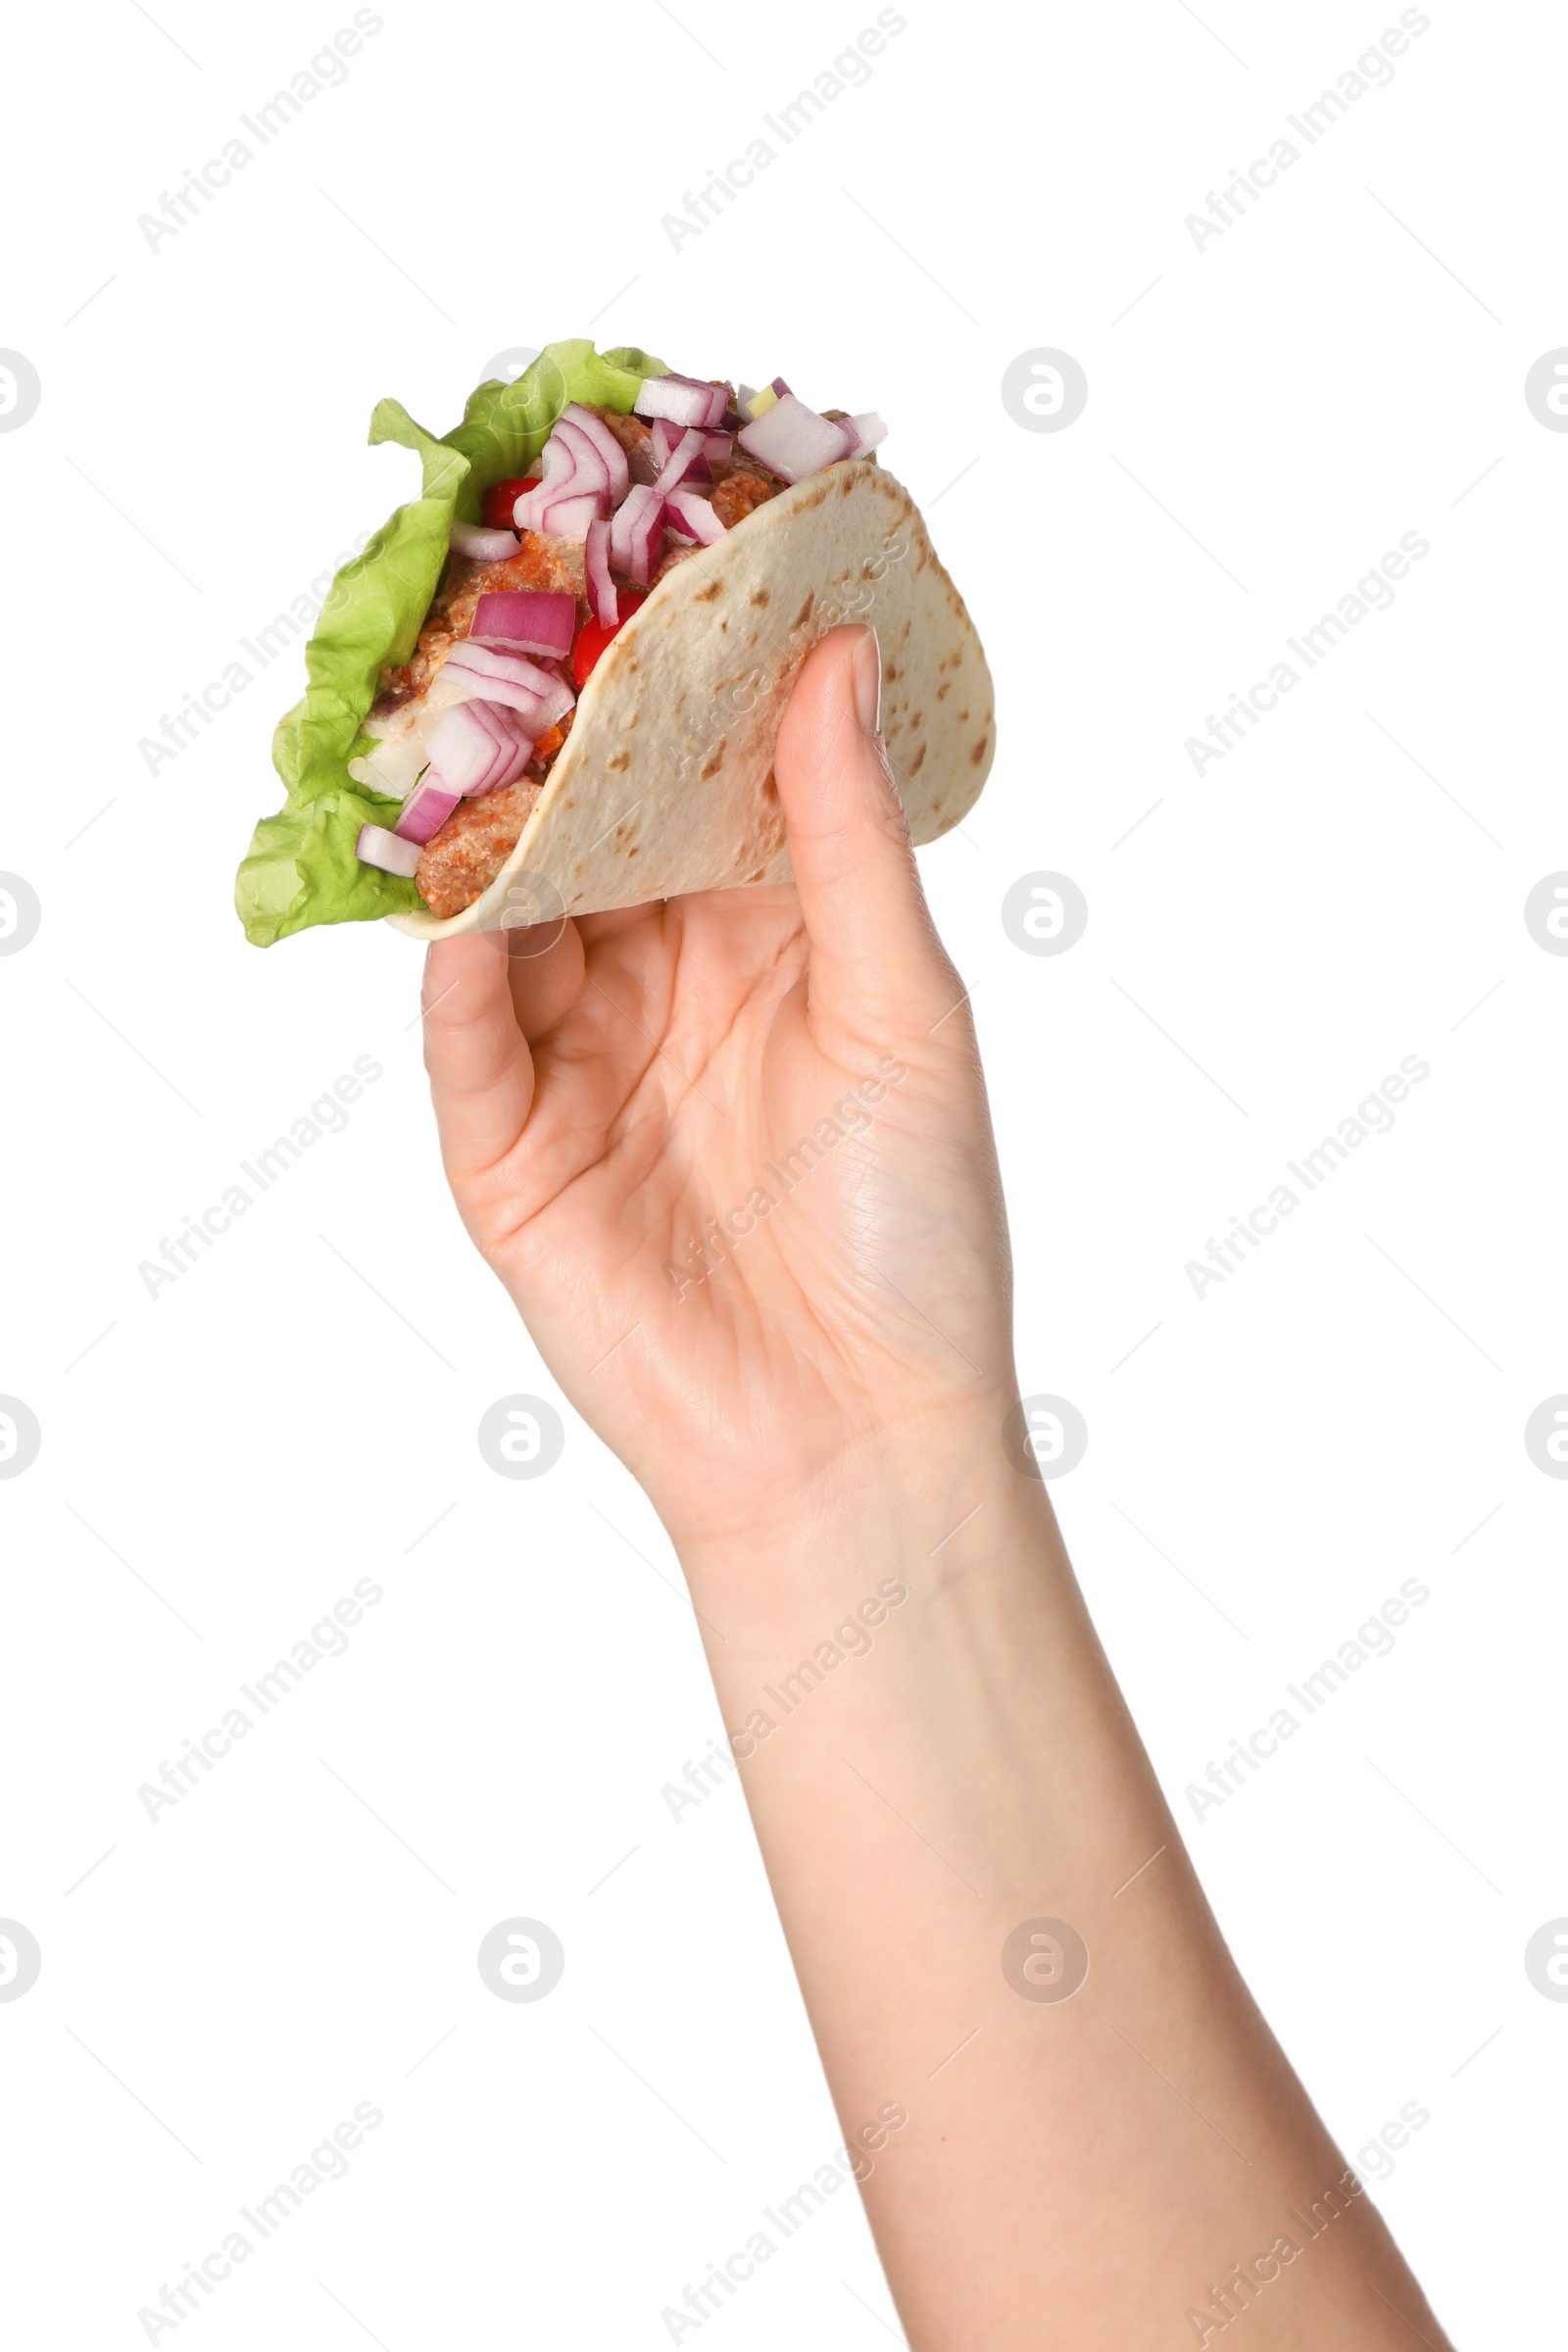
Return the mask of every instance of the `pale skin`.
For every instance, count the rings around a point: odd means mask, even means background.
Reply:
[[[679,1553],[780,1915],[887,2277],[911,2352],[1163,2352],[1223,2339],[1245,2311],[1251,2352],[1451,2352],[1448,2338],[1262,2019],[1223,1943],[1083,1605],[1043,1485],[1004,1427],[1015,1402],[1008,1241],[983,1078],[964,991],[933,929],[875,724],[878,654],[870,631],[841,627],[822,640],[795,685],[774,761],[796,884],[690,897],[583,919],[520,957],[480,937],[437,942],[425,971],[426,1054],[447,1174],[468,1233],[514,1298],[561,1389],[643,1485]],[[1088,1974],[1067,1998],[1040,1998],[1077,1976],[1072,1950],[1044,1921],[1068,1923],[1088,1950]],[[798,1676],[825,1642],[844,1662]]]

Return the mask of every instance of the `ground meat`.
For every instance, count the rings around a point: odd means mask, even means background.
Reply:
[[[579,602],[579,623],[587,614],[583,547],[553,537],[523,531],[517,555],[500,563],[478,563],[455,556],[449,562],[447,574],[430,607],[415,652],[408,662],[381,672],[381,693],[371,714],[382,715],[428,689],[454,644],[467,636],[477,599],[490,591],[514,589],[571,591]]]
[[[762,472],[749,466],[726,473],[714,489],[712,503],[715,514],[728,530],[774,496],[782,485],[775,477],[764,478]]]
[[[444,919],[465,909],[495,878],[518,839],[543,787],[540,782],[525,778],[505,789],[463,800],[425,847],[416,876],[419,891],[431,912]]]
[[[476,563],[453,556],[409,662],[383,670],[371,718],[386,718],[424,696],[455,644],[467,637],[478,597],[499,589],[567,590],[577,599],[579,626],[590,617],[582,546],[524,530],[517,555],[502,563]],[[524,777],[505,790],[463,800],[423,850],[416,878],[430,912],[444,919],[465,909],[494,881],[519,838],[571,726],[575,711],[538,738]],[[728,530],[787,487],[780,476],[734,444],[729,462],[714,467],[713,508]],[[649,420],[606,408],[594,410],[625,450],[631,481],[654,480],[658,471]],[[672,542],[653,577],[656,583],[697,549]],[[733,407],[733,388],[724,386]]]

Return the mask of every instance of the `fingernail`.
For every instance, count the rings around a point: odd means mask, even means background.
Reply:
[[[879,730],[881,668],[879,642],[874,627],[866,626],[855,650],[853,664],[854,689],[858,719],[863,731],[870,736],[876,736]]]

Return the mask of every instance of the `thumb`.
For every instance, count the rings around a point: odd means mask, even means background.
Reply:
[[[776,741],[774,766],[798,892],[812,953],[813,992],[823,989],[846,1010],[896,994],[907,1007],[911,996],[944,990],[950,970],[925,904],[904,808],[892,778],[879,729],[881,658],[874,628],[855,625],[835,628],[812,650],[794,686]]]

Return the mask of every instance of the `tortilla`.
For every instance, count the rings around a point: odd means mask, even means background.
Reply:
[[[907,492],[884,467],[851,460],[801,480],[672,568],[613,639],[580,693],[571,729],[507,864],[478,900],[449,919],[419,909],[386,916],[410,936],[428,939],[611,909],[691,892],[787,880],[791,872],[771,757],[796,673],[815,642],[840,621],[867,621],[877,629],[883,662],[882,730],[915,843],[933,841],[960,821],[981,792],[995,754],[994,687],[977,633]]]

